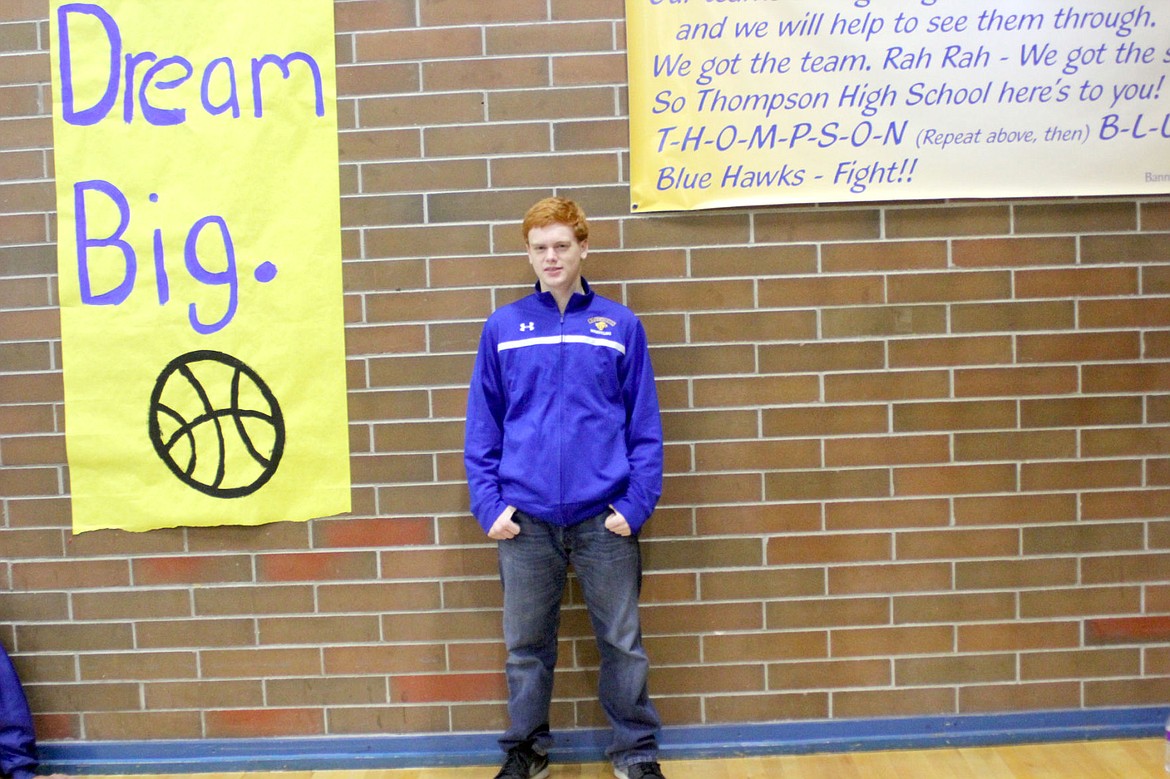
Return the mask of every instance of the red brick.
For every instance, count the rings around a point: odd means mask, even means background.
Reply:
[[[314,544],[319,548],[354,547],[371,547],[378,548],[395,546],[422,545],[434,543],[434,529],[431,520],[378,518],[366,520],[322,520],[314,525]]]
[[[1085,620],[1085,640],[1088,645],[1123,644],[1151,643],[1170,641],[1170,616],[1145,616],[1141,617]]]
[[[289,709],[267,708],[257,709],[208,710],[204,715],[207,724],[205,736],[209,738],[262,738],[325,735],[324,713],[318,709],[309,708]]]
[[[310,552],[280,554],[274,553],[259,555],[256,560],[257,579],[262,582],[313,581],[330,581],[374,578],[376,571],[377,560],[375,552]]]
[[[505,679],[502,672],[487,674],[466,673],[462,674],[396,676],[391,679],[391,701],[398,703],[423,703],[444,701],[449,702],[480,700],[504,700],[507,696]]]
[[[252,581],[252,562],[247,556],[241,555],[226,556],[191,556],[144,558],[131,561],[135,584],[141,585],[181,584],[235,582]]]

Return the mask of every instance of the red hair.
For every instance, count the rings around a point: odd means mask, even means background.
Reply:
[[[572,229],[579,243],[588,240],[588,226],[584,212],[574,201],[557,197],[549,197],[536,202],[526,213],[522,225],[522,231],[526,246],[531,229],[547,227],[554,224],[564,224]]]

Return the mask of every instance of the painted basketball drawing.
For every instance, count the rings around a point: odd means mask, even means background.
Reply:
[[[191,487],[212,497],[239,498],[254,493],[270,480],[278,468],[285,444],[285,425],[276,397],[256,372],[236,358],[222,352],[201,350],[185,354],[171,361],[157,378],[151,397],[149,416],[149,435],[156,452],[174,475]]]

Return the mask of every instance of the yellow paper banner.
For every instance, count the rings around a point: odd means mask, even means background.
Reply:
[[[332,0],[104,0],[95,4],[53,1],[50,13],[66,432],[74,531],[265,523],[330,515],[350,510],[341,266],[335,69]]]
[[[631,134],[631,206],[641,212],[781,203],[1165,193],[1170,189],[1170,5],[1138,2],[1078,3],[1065,0],[961,0],[626,0]]]

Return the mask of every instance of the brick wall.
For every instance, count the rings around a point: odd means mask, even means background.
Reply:
[[[553,191],[581,200],[593,219],[588,278],[642,314],[652,340],[668,440],[666,494],[646,533],[645,629],[655,668],[651,686],[670,725],[1139,705],[1170,700],[1170,652],[1165,619],[1170,601],[1170,200],[1105,198],[768,208],[632,217],[628,210],[623,8],[621,0],[337,0],[336,8],[354,513],[350,516],[259,527],[70,534],[55,267],[47,0],[6,0],[0,6],[0,641],[14,652],[45,740],[488,731],[502,726],[504,688],[494,550],[468,515],[461,456],[465,388],[481,321],[493,308],[526,292],[530,276],[515,223],[530,202]],[[584,612],[573,597],[565,617],[555,726],[598,726],[595,657]]]

